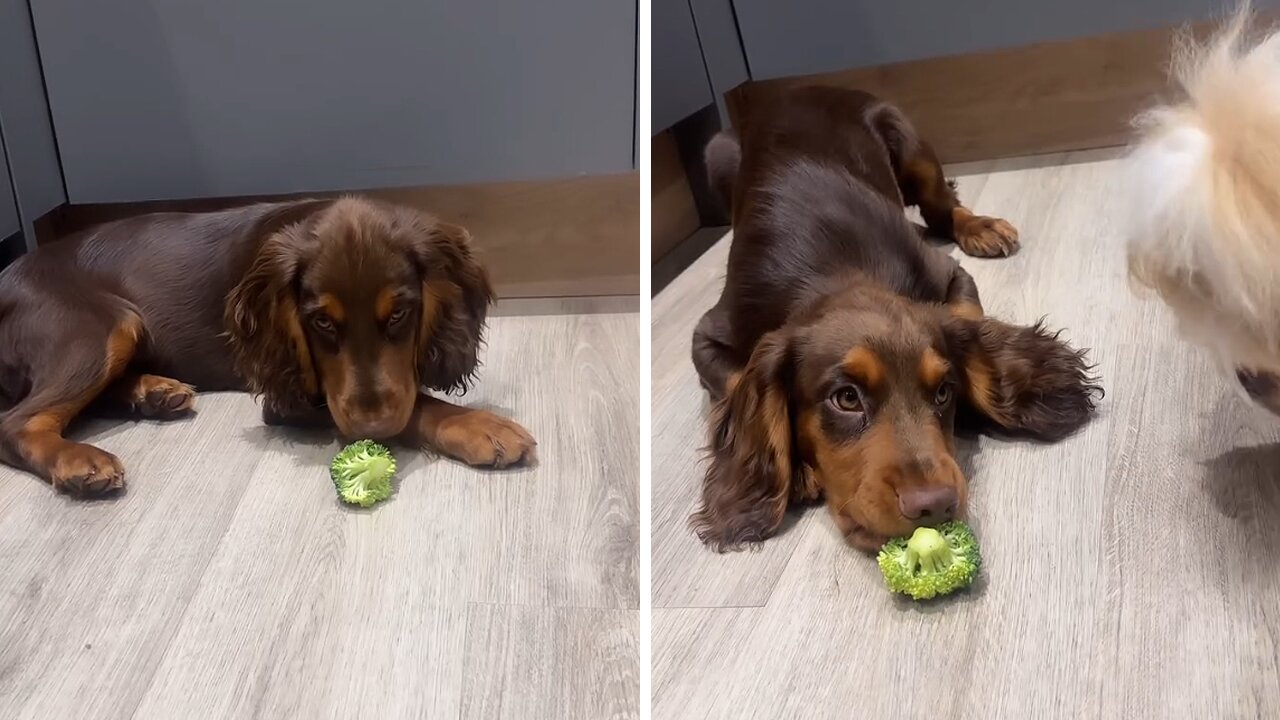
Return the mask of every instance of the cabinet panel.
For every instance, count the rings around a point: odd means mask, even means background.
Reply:
[[[734,14],[732,0],[690,0],[698,33],[698,37],[713,93],[719,97],[749,79],[747,68]]]
[[[28,6],[26,0],[0,0],[0,127],[6,133],[10,171],[19,188],[19,195],[25,215],[31,219],[39,218],[66,201],[55,143]]]
[[[701,51],[693,14],[688,0],[652,0],[651,26],[652,30],[652,131],[655,135],[714,101]]]
[[[290,0],[117,0],[100,4],[71,0],[31,0],[69,195],[73,202],[129,201],[545,178],[626,171],[632,167],[636,3],[623,0],[472,0],[465,2]]]
[[[1220,16],[1231,7],[1216,0],[1165,0],[1048,2],[1020,0],[972,0],[963,3],[940,0],[794,0],[784,3],[773,0],[735,0],[734,6],[752,77],[757,80],[886,64],[917,59],[1015,47],[1040,42],[1071,39],[1115,32],[1157,28]],[[1280,0],[1255,0],[1254,8],[1280,8]]]
[[[6,165],[6,158],[3,148],[3,144],[0,144],[0,241],[10,237],[19,231],[20,225],[9,176]]]

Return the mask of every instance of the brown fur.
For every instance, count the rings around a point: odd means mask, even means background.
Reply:
[[[864,347],[855,347],[846,354],[842,364],[846,373],[857,381],[870,392],[875,392],[882,388],[885,381],[886,371],[883,363],[876,355],[874,351]]]
[[[978,413],[1004,432],[1048,439],[1062,438],[1088,420],[1099,389],[1082,354],[1039,326],[1020,327],[985,317],[974,281],[952,258],[924,243],[903,213],[904,204],[917,204],[930,230],[975,255],[1006,255],[1018,249],[1017,231],[1004,220],[977,216],[960,204],[928,144],[918,137],[902,112],[866,94],[831,88],[802,88],[752,118],[737,134],[721,134],[707,150],[713,187],[723,188],[735,224],[724,294],[694,330],[693,361],[714,402],[710,425],[710,463],[703,482],[701,506],[690,520],[701,540],[720,551],[765,539],[777,531],[789,506],[824,497],[838,528],[850,544],[868,551],[916,526],[964,514],[967,483],[954,455],[954,421],[960,407]]]
[[[504,466],[533,459],[534,441],[522,427],[490,413],[460,408],[422,394],[420,387],[447,392],[465,390],[474,375],[492,289],[464,230],[410,209],[358,198],[265,204],[205,214],[162,213],[115,222],[36,250],[0,273],[0,392],[9,408],[0,421],[0,449],[6,462],[29,469],[60,488],[98,493],[123,487],[123,467],[110,453],[63,439],[64,428],[86,408],[160,419],[177,417],[192,410],[194,390],[247,390],[263,397],[264,418],[270,423],[335,425],[345,437],[387,439],[428,446],[475,464]],[[442,444],[423,418],[451,407],[453,434]]]

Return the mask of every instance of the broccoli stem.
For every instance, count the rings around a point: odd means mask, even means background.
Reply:
[[[359,472],[355,478],[355,484],[362,490],[366,489],[370,481],[384,476],[390,468],[391,463],[388,459],[381,457],[372,457],[365,461],[363,469]]]
[[[941,573],[954,562],[954,554],[942,534],[933,528],[921,527],[916,529],[907,542],[907,559],[908,567],[914,569],[918,567],[921,573]]]

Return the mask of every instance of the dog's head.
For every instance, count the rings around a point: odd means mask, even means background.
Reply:
[[[477,365],[477,354],[492,292],[486,273],[473,256],[466,231],[409,209],[346,197],[271,232],[227,301],[225,317],[238,370],[254,392],[264,395],[264,406],[283,416],[324,402],[340,432],[349,437],[389,438],[405,430],[421,386],[446,391],[465,389]]]
[[[702,506],[692,519],[701,540],[721,550],[764,539],[776,531],[790,502],[824,497],[840,531],[851,545],[868,551],[921,525],[933,525],[965,514],[967,481],[955,457],[954,422],[962,403],[1007,432],[1054,440],[1075,430],[1089,417],[1098,391],[1082,355],[1039,326],[1018,327],[987,318],[957,316],[940,307],[910,302],[890,293],[857,291],[829,298],[804,316],[760,339],[747,364],[712,411],[711,462],[704,481]]]

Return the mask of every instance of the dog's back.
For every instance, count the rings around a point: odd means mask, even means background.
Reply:
[[[723,304],[735,308],[735,336],[748,347],[761,334],[781,325],[796,307],[820,292],[824,284],[858,272],[900,294],[917,299],[936,299],[951,268],[929,251],[905,216],[895,168],[918,142],[909,123],[896,108],[865,93],[834,88],[811,87],[795,90],[748,119],[739,135],[721,134],[709,144],[705,155],[711,182],[733,211],[734,233]]]

